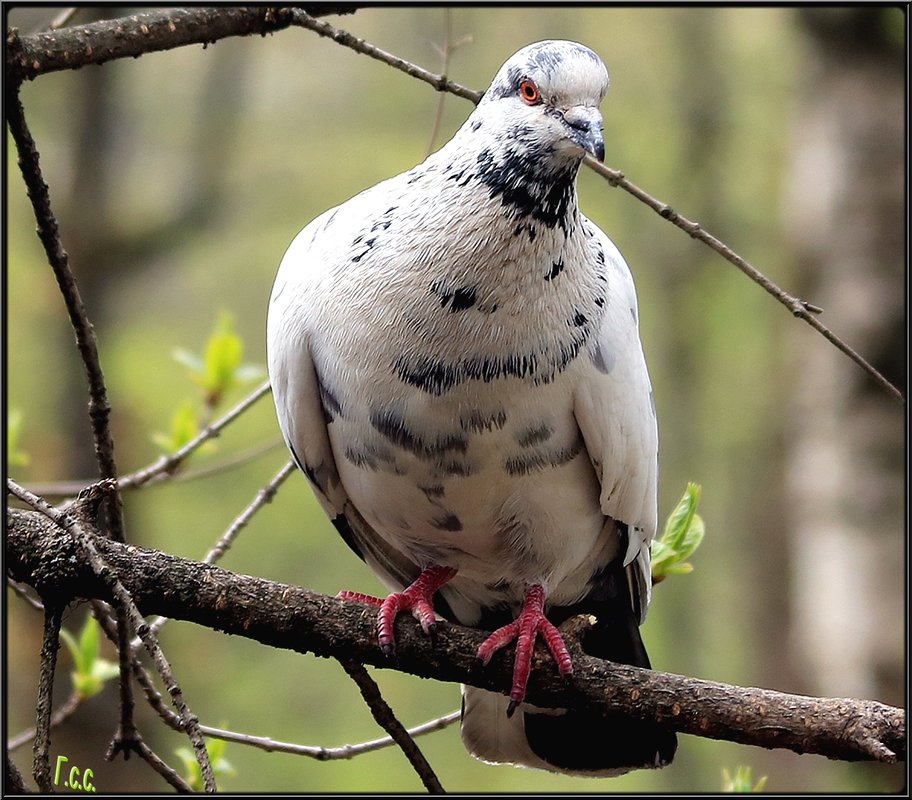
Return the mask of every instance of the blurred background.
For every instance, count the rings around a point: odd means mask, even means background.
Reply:
[[[585,169],[578,180],[582,210],[612,237],[629,262],[638,285],[642,337],[655,389],[660,426],[660,517],[665,518],[690,479],[702,484],[706,539],[694,557],[695,572],[658,585],[643,633],[656,668],[701,678],[799,693],[905,702],[904,408],[840,353],[720,257]],[[312,217],[384,178],[408,169],[446,141],[470,112],[471,105],[300,28],[268,36],[229,39],[41,77],[21,89],[65,246],[98,338],[110,396],[119,469],[130,473],[160,455],[153,433],[168,434],[179,407],[201,408],[200,392],[173,354],[175,347],[200,352],[224,311],[245,343],[244,361],[265,365],[265,313],[274,273],[288,243]],[[603,56],[613,80],[603,108],[607,164],[719,237],[785,289],[826,309],[822,320],[905,390],[904,15],[898,8],[410,8],[370,8],[328,21],[435,72],[449,43],[449,77],[480,90],[515,49],[541,38],[578,39]],[[9,473],[31,488],[95,475],[84,380],[60,295],[36,236],[12,141],[7,139],[7,400],[17,442]],[[186,699],[204,723],[303,744],[335,746],[382,736],[350,680],[335,662],[275,650],[176,621],[160,634]],[[899,791],[905,765],[852,764],[683,736],[673,767],[611,779],[584,780],[476,762],[465,753],[456,726],[418,740],[446,789],[460,792],[719,791],[722,769],[745,763],[776,792]],[[124,494],[129,541],[199,560],[286,459],[269,396],[224,432],[216,447],[192,457],[186,474],[241,457],[239,466]],[[342,588],[378,592],[380,585],[338,537],[296,473],[219,562],[227,568],[334,594]],[[328,763],[229,745],[225,755],[237,771],[219,784],[230,791],[407,792],[423,789],[397,748]],[[118,717],[114,682],[53,733],[51,753],[93,770],[98,791],[163,791],[166,785],[139,759],[109,764],[102,759]],[[7,589],[7,733],[33,726],[42,617]],[[459,687],[371,669],[402,722],[411,726],[459,707]],[[140,731],[169,762],[187,739],[166,729],[140,700]],[[7,22],[24,34],[46,29],[60,8],[13,8]],[[69,695],[70,656],[61,650],[55,700]],[[136,10],[108,7],[81,10],[75,23]],[[69,609],[64,626],[78,632],[88,609]],[[12,754],[24,775],[31,776],[31,746]],[[252,385],[236,387],[217,412],[243,397]]]

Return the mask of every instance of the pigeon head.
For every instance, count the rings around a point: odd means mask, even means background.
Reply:
[[[500,125],[503,133],[545,158],[566,162],[579,162],[586,152],[602,161],[604,157],[603,123],[598,107],[605,95],[609,81],[607,69],[598,55],[585,46],[572,41],[550,40],[531,44],[518,51],[501,67],[472,117],[484,124]]]

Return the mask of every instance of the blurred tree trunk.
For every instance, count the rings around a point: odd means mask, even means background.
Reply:
[[[794,379],[790,407],[790,453],[786,476],[788,532],[792,563],[792,635],[796,652],[803,660],[804,692],[872,698],[901,705],[904,700],[904,553],[903,408],[851,362],[800,326],[794,326]],[[794,115],[794,160],[789,166],[788,222],[796,242],[798,293],[823,306],[831,325],[895,384],[905,386],[904,329],[904,144],[905,140],[903,22],[900,9],[872,8],[809,8],[798,11],[816,74]]]
[[[193,140],[188,141],[182,167],[173,174],[157,176],[147,191],[170,195],[171,214],[160,220],[135,219],[126,228],[116,211],[116,188],[123,180],[112,152],[124,152],[126,158],[137,157],[133,129],[142,121],[124,117],[125,95],[130,89],[115,66],[82,69],[71,76],[76,99],[71,120],[74,147],[72,155],[73,175],[68,194],[55,203],[62,223],[62,235],[89,317],[97,331],[103,368],[111,329],[122,321],[120,293],[124,285],[150,266],[152,258],[160,260],[211,224],[228,202],[229,164],[235,152],[239,125],[225,125],[225,118],[237,118],[247,88],[248,64],[229,47],[214,48],[200,80],[196,127]],[[60,416],[70,428],[66,433],[71,444],[61,450],[69,461],[61,466],[60,477],[85,479],[97,473],[86,406],[85,374],[76,358],[70,359],[65,373],[57,376],[64,408]],[[136,437],[117,435],[130,427],[129,411],[112,398],[115,441],[126,442]],[[111,7],[84,12],[79,21],[120,17],[130,12],[125,8]],[[122,472],[136,466],[120,448],[117,465]]]

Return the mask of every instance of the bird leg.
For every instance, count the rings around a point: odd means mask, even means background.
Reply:
[[[423,631],[433,638],[436,631],[436,617],[431,600],[433,595],[458,573],[455,568],[434,565],[423,570],[416,580],[403,591],[391,594],[383,599],[356,592],[342,591],[337,596],[342,599],[354,600],[379,607],[377,626],[379,645],[385,655],[392,656],[395,651],[394,632],[393,628],[396,616],[403,611],[410,610],[421,626]]]
[[[515,639],[517,643],[514,663],[513,682],[506,716],[511,717],[525,696],[527,683],[530,675],[532,658],[537,635],[541,635],[557,664],[561,675],[566,676],[572,674],[572,660],[559,631],[544,615],[545,592],[541,585],[535,584],[527,589],[521,613],[517,619],[493,632],[479,647],[477,657],[483,665],[487,665],[496,651]]]

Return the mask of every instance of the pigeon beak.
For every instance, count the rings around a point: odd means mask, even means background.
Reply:
[[[601,114],[598,109],[590,106],[575,106],[568,109],[564,114],[564,120],[570,129],[570,138],[583,149],[602,163],[605,152],[603,133],[603,122]]]

